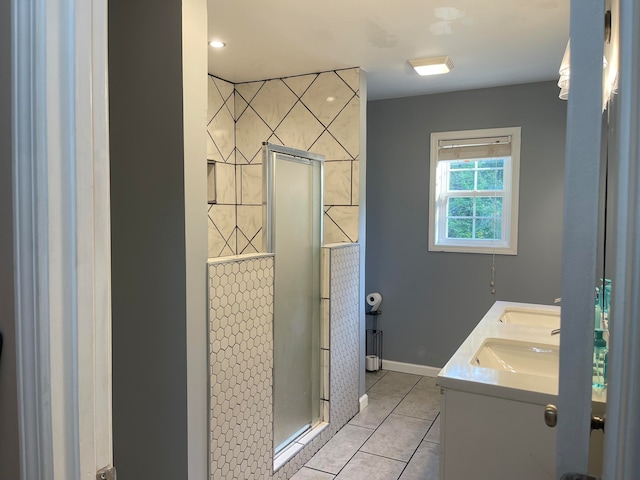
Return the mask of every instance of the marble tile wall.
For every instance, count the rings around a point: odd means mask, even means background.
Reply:
[[[215,163],[215,170],[209,174],[214,176],[214,180],[208,179],[215,187],[215,203],[209,204],[208,213],[208,257],[217,257],[237,254],[236,172],[235,159],[236,154],[235,141],[235,89],[233,84],[209,75],[208,79],[207,140],[207,159],[209,163]]]
[[[235,254],[260,252],[262,248],[262,162],[261,148],[264,141],[325,155],[324,198],[324,243],[354,242],[358,240],[359,151],[360,125],[359,69],[355,68],[286,78],[238,84],[234,85],[214,77],[209,77],[209,161],[216,161],[217,204],[209,208],[209,256],[214,257]]]
[[[209,411],[210,433],[209,480],[262,478],[283,480],[289,478],[299,469],[343,426],[358,412],[358,326],[360,302],[358,298],[359,284],[359,244],[340,244],[323,247],[323,310],[329,317],[328,347],[330,358],[330,425],[277,471],[273,475],[272,414],[272,373],[273,343],[272,334],[274,257],[267,254],[237,258],[209,260],[208,266],[209,310],[209,372],[210,394]]]

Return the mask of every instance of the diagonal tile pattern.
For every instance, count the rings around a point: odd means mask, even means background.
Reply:
[[[301,97],[313,82],[318,76],[318,74],[311,74],[309,75],[305,75],[290,77],[282,79],[285,84],[289,87],[296,96]]]
[[[237,157],[237,163],[249,163],[260,162],[260,155],[262,143],[254,141],[257,138],[266,139],[271,135],[272,131],[269,127],[253,108],[250,104],[236,122],[235,128],[236,136],[236,148],[241,157]]]
[[[336,72],[330,72],[320,75],[306,91],[300,99],[304,104],[325,127],[329,126],[347,104],[355,95],[355,94]]]
[[[264,121],[271,130],[275,131],[280,124],[289,113],[298,100],[297,96],[281,81],[267,81],[264,85],[251,101],[251,106],[255,111]],[[275,97],[279,100],[276,102],[272,101]]]
[[[208,159],[228,163],[235,163],[233,156],[235,145],[234,133],[235,111],[235,104],[233,84],[209,75],[208,82],[207,129],[209,134],[208,145]]]
[[[439,391],[434,378],[382,371],[367,372],[365,378],[369,404],[297,473],[291,480],[323,479],[375,480],[437,480],[439,476],[440,443],[439,432]],[[425,404],[420,406],[424,411],[436,413],[435,419],[425,419],[400,413],[418,397]],[[361,427],[358,432],[370,432],[361,447],[354,451],[357,444],[353,431],[353,427]],[[359,438],[366,436],[362,433]]]
[[[283,140],[286,146],[302,150],[309,150],[323,132],[324,128],[321,123],[306,106],[298,102],[274,132],[279,138]]]
[[[261,240],[253,239],[255,232],[245,231],[242,226],[252,222],[242,217],[250,210],[241,210],[241,206],[262,205],[262,161],[261,148],[264,141],[323,154],[327,162],[325,166],[325,217],[324,243],[352,243],[358,241],[358,214],[360,127],[359,69],[353,68],[235,85],[214,77],[209,78],[208,124],[208,162],[216,162],[217,205],[236,205],[234,233],[226,234],[228,217],[219,218],[217,209],[209,210],[210,231],[209,244],[209,257],[258,252],[262,250]]]

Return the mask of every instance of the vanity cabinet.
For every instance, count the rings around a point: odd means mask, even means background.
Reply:
[[[556,429],[547,427],[543,419],[544,405],[513,400],[446,388],[441,388],[441,410],[440,439],[441,443],[440,480],[456,480],[467,478],[478,480],[515,479],[522,480],[532,480],[553,479],[555,469]],[[591,432],[589,467],[590,475],[601,475],[604,436],[601,430]],[[604,415],[605,404],[595,400],[592,405],[594,415]]]
[[[549,322],[560,320],[558,307],[510,302],[496,302],[454,354],[438,375],[438,384],[441,389],[441,443],[440,480],[459,480],[469,478],[476,480],[536,480],[555,478],[556,440],[557,429],[548,427],[544,421],[544,410],[547,404],[557,404],[558,386],[559,338],[549,330],[558,326]],[[593,431],[590,438],[589,473],[598,477],[602,469],[603,431]],[[593,390],[592,411],[594,415],[603,416],[606,403],[606,393]]]
[[[440,427],[441,443],[440,480],[457,480],[465,478],[480,480],[517,479],[522,480],[530,480],[553,479],[555,463],[556,430],[546,426],[543,420],[544,405],[539,405],[450,389],[443,388],[441,398],[441,423]]]

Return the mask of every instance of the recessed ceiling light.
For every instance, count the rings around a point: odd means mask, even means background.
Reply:
[[[436,57],[417,59],[409,60],[410,65],[411,64],[418,74],[422,76],[448,73],[453,68],[453,64],[451,60],[448,56],[439,56],[441,57]]]
[[[212,47],[215,48],[224,48],[226,45],[226,43],[221,41],[212,41],[208,44]]]

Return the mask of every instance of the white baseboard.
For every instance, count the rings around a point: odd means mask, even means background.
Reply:
[[[437,377],[441,369],[436,367],[407,363],[383,359],[382,362],[382,369],[385,370],[419,375],[431,377]]]
[[[359,411],[361,412],[368,404],[368,395],[366,394],[364,394],[360,397],[359,402]]]

